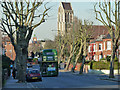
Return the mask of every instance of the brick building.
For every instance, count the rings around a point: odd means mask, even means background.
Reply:
[[[14,61],[16,56],[15,51],[13,45],[12,45],[9,37],[7,36],[2,36],[2,55],[5,55],[10,58],[10,59]]]
[[[40,50],[44,47],[45,41],[41,40],[38,40],[36,36],[35,34],[32,40],[32,43],[29,43],[28,52],[28,56],[31,56],[31,54],[29,53],[34,52],[35,55],[36,52],[40,52]]]
[[[87,59],[90,60],[100,61],[100,59],[105,58],[108,56],[111,56],[112,48],[112,44],[110,34],[109,34],[107,29],[106,31],[104,26],[99,26],[99,35],[98,36],[96,35],[97,36],[93,35],[96,37],[92,37],[94,38],[90,41],[90,44],[88,48],[88,55]],[[120,59],[120,51],[117,50],[116,56]],[[95,29],[93,25],[94,31]],[[96,30],[97,32],[97,27]],[[103,32],[104,29],[104,34]],[[120,50],[120,45],[119,48]],[[95,33],[97,33],[96,31]]]

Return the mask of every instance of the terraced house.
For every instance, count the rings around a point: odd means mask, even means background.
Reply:
[[[94,28],[93,32],[97,34],[93,34],[93,38],[90,42],[90,44],[88,48],[88,55],[87,59],[90,60],[99,61],[103,58],[108,58],[106,57],[111,56],[112,46],[111,38],[109,33],[107,29],[103,26],[93,26],[93,30]],[[119,58],[120,61],[120,45],[119,47],[116,54],[117,58]]]
[[[16,56],[14,48],[12,44],[11,43],[10,38],[6,35],[2,35],[2,55],[6,55],[8,57],[12,60],[14,61]]]

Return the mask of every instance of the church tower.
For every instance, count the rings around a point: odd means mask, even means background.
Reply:
[[[71,3],[67,2],[60,2],[60,5],[58,9],[58,35],[59,33],[62,37],[63,36],[67,33],[68,33],[71,28],[72,28],[73,22],[73,12],[72,8]]]

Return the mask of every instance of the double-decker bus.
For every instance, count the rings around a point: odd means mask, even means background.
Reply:
[[[42,76],[58,76],[58,63],[57,50],[55,49],[43,49],[45,50],[41,50],[39,56],[40,56],[41,64],[40,62]]]

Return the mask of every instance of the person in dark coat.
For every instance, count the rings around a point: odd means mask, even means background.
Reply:
[[[14,66],[13,71],[12,73],[13,75],[14,80],[16,77],[16,70]]]
[[[34,54],[35,53],[31,52],[31,57],[34,58]]]

